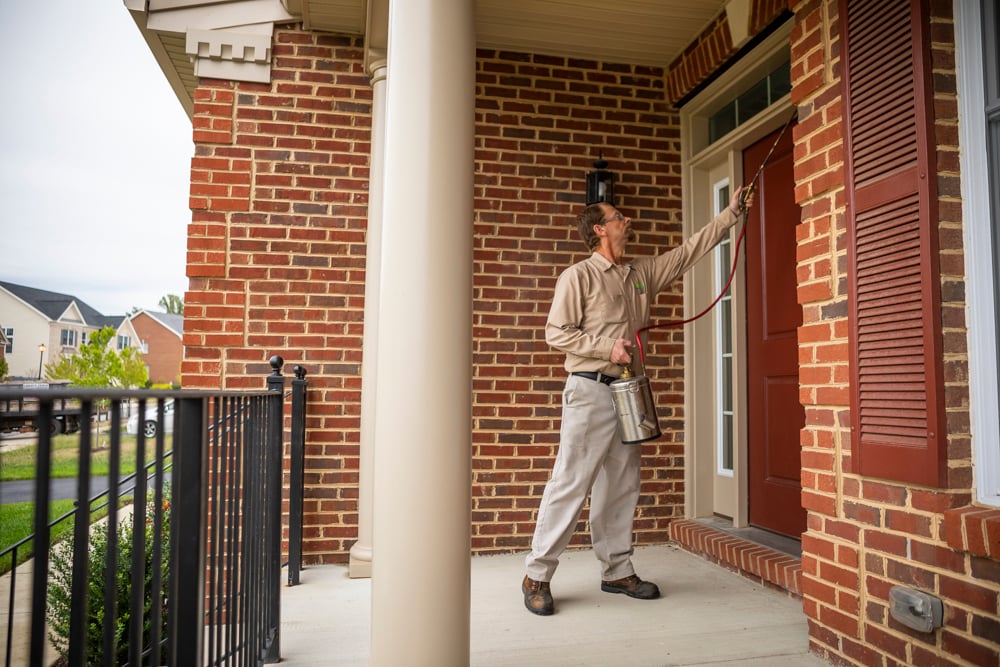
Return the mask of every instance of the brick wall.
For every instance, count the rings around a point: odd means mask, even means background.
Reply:
[[[947,488],[937,489],[915,487],[858,476],[851,466],[847,300],[847,237],[839,66],[838,2],[799,2],[792,39],[793,100],[800,110],[795,136],[797,198],[802,208],[802,221],[798,228],[798,279],[804,322],[799,333],[801,400],[806,409],[806,428],[802,431],[803,503],[809,511],[808,531],[803,540],[803,598],[813,649],[839,664],[909,664],[974,665],[997,664],[1000,624],[996,623],[1000,573],[999,561],[971,551],[960,508],[971,502],[971,439],[969,427],[964,289],[954,64],[954,34],[948,3],[934,3],[931,33],[934,66],[935,118],[933,143],[938,147],[939,234],[947,421],[948,425]],[[888,590],[893,585],[909,585],[944,599],[945,628],[930,634],[915,633],[889,617]]]
[[[660,69],[480,50],[477,63],[477,103],[474,321],[473,548],[480,553],[527,549],[534,526],[534,515],[557,450],[562,387],[564,383],[563,356],[546,346],[543,329],[558,272],[588,254],[575,229],[574,216],[584,201],[585,176],[600,151],[617,176],[616,191],[619,207],[635,220],[641,242],[629,246],[631,255],[649,254],[680,241],[679,125],[677,115],[667,111],[663,99],[663,73]],[[683,512],[682,371],[683,350],[680,333],[653,334],[646,364],[658,402],[664,438],[643,445],[643,488],[635,527],[637,543],[666,542],[668,522]],[[680,318],[683,303],[679,289],[660,296],[653,321]],[[589,544],[583,521],[572,544]]]
[[[678,102],[694,91],[720,68],[727,64],[742,45],[733,45],[728,18],[724,8],[667,68],[666,75],[666,96],[671,104]],[[750,11],[748,33],[751,38],[764,30],[779,16],[788,9],[789,0],[750,0]]]
[[[272,354],[308,368],[310,413],[307,446],[304,551],[312,562],[344,562],[357,535],[358,453],[371,88],[363,70],[361,40],[282,29],[276,33],[271,85],[202,80],[196,94],[188,260],[190,290],[185,296],[184,386],[260,389]],[[480,553],[527,549],[540,496],[555,457],[563,380],[562,358],[545,345],[542,329],[558,271],[587,255],[576,234],[573,216],[583,203],[585,175],[601,150],[618,178],[616,191],[622,210],[635,218],[641,241],[629,250],[641,255],[680,242],[679,125],[663,101],[663,71],[657,69],[487,51],[477,58],[474,322],[473,549]],[[681,515],[683,503],[681,332],[653,334],[646,361],[658,400],[664,438],[643,445],[643,483],[636,529],[638,543],[666,542],[669,519]],[[654,316],[657,321],[682,314],[680,288],[660,297]],[[574,544],[588,543],[584,522]]]
[[[314,35],[283,29],[275,35],[273,75],[269,85],[202,80],[196,94],[194,113],[195,156],[192,160],[188,260],[190,288],[185,297],[183,383],[186,388],[262,389],[271,355],[283,356],[287,369],[299,363],[308,369],[310,414],[307,424],[304,549],[313,561],[343,561],[357,534],[356,513],[360,399],[360,378],[371,88],[363,71],[360,39]]]

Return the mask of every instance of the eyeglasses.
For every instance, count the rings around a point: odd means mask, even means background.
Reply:
[[[625,217],[620,212],[616,212],[615,214],[605,219],[602,219],[601,224],[606,224],[610,222],[615,220],[625,222]]]

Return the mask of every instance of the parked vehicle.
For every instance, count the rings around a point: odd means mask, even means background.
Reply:
[[[146,438],[152,438],[156,436],[158,423],[158,407],[155,402],[150,405],[148,402],[145,412],[141,419],[143,431]],[[174,420],[174,402],[171,398],[164,403],[164,433],[170,434],[172,432]],[[140,416],[137,412],[128,419],[126,426],[126,434],[135,435],[139,432]]]
[[[0,433],[6,434],[15,433],[32,433],[38,431],[38,400],[34,397],[29,395],[0,400]],[[55,401],[50,424],[51,432],[55,435],[66,433],[74,433],[80,429],[80,406],[78,400],[61,398]],[[29,382],[31,383],[6,383],[0,386],[11,389],[19,389],[27,391],[66,387],[66,383]]]

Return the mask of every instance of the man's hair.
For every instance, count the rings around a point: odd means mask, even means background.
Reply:
[[[577,217],[578,230],[581,238],[590,251],[594,251],[600,244],[600,237],[594,232],[593,227],[596,224],[603,224],[604,216],[604,211],[599,204],[591,204],[584,209]]]

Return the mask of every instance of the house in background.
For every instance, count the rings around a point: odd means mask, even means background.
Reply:
[[[67,355],[76,353],[92,333],[109,326],[116,330],[116,349],[139,346],[139,337],[129,318],[123,315],[105,316],[75,296],[0,281],[0,322],[7,340],[6,351],[10,379],[35,380],[43,378],[45,365]]]
[[[132,325],[136,332],[141,343],[140,349],[148,370],[150,384],[158,385],[180,385],[180,379],[183,342],[183,316],[179,315],[145,310],[141,310],[130,318]]]

